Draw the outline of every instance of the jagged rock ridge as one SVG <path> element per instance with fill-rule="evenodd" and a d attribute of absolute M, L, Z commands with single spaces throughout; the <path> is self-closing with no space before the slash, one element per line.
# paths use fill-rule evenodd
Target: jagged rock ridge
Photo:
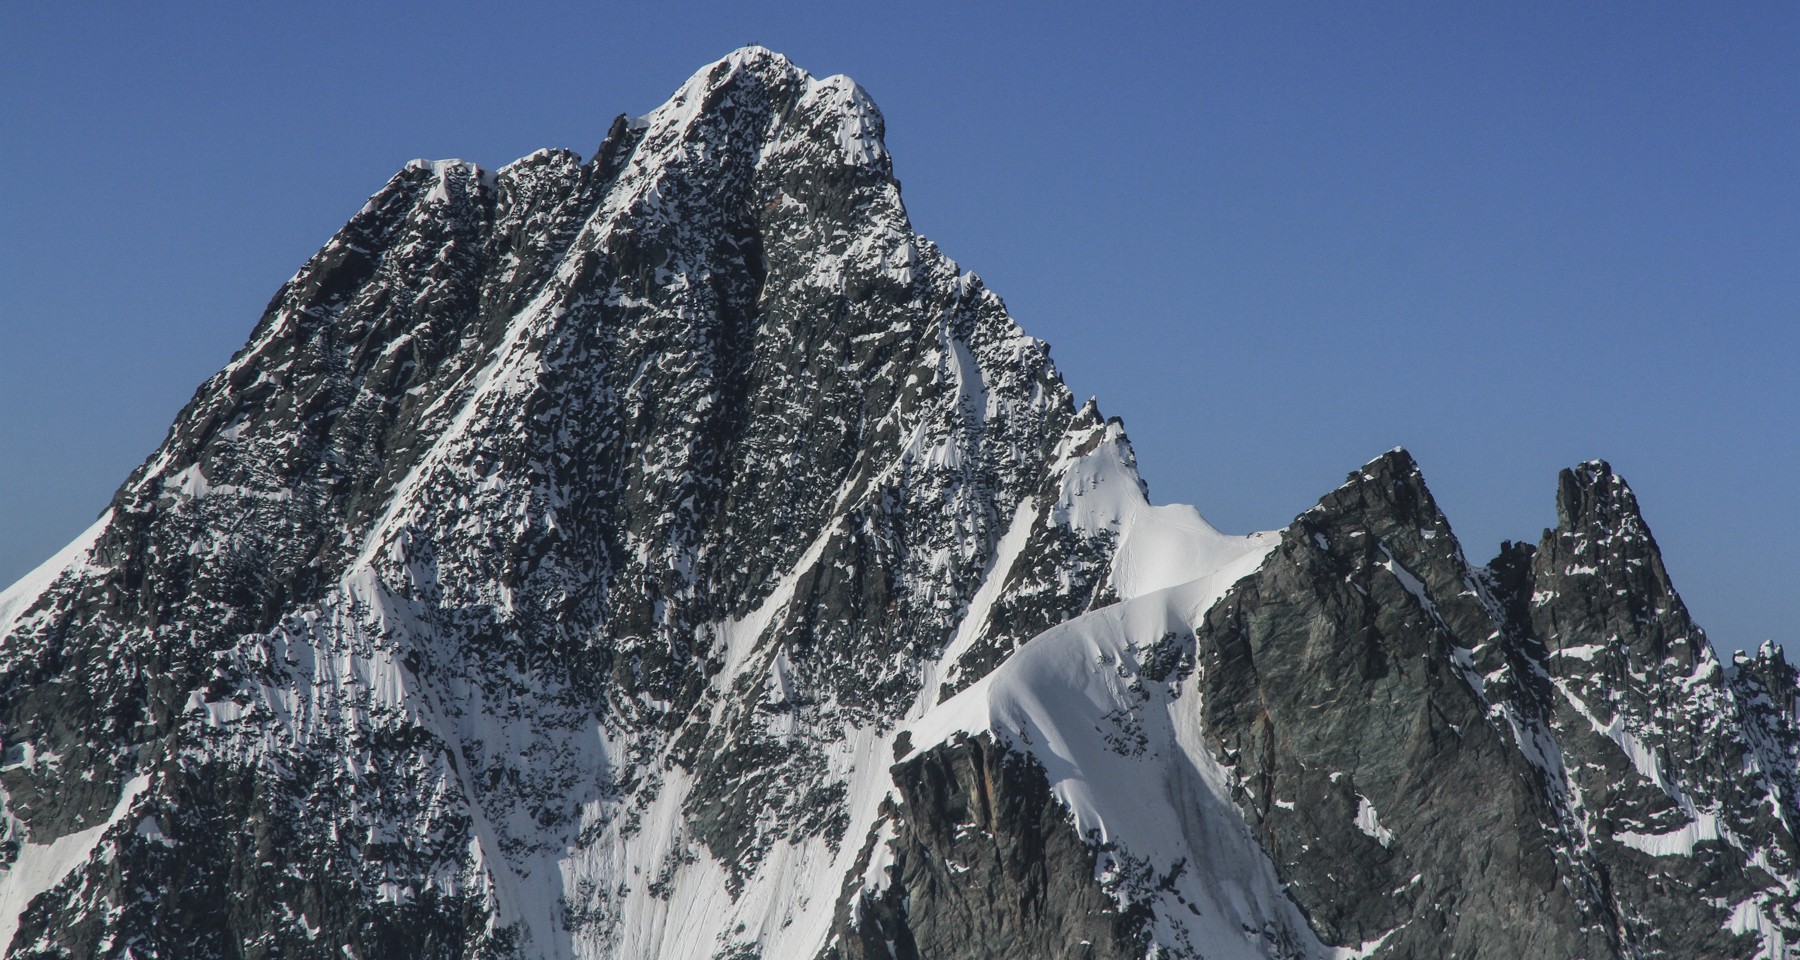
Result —
<path fill-rule="evenodd" d="M 1228 538 L 1187 507 L 1151 507 L 1120 424 L 1074 404 L 1041 343 L 1022 334 L 997 298 L 909 227 L 872 101 L 847 78 L 815 79 L 775 53 L 749 47 L 701 70 L 657 111 L 615 123 L 593 158 L 545 150 L 493 172 L 456 161 L 408 164 L 278 293 L 242 351 L 202 388 L 89 533 L 0 598 L 0 790 L 4 790 L 0 932 L 8 956 L 878 957 L 1786 956 L 1795 916 L 1796 675 L 1776 648 L 1720 664 L 1678 600 L 1627 487 L 1598 462 L 1564 474 L 1558 530 L 1473 567 L 1403 452 L 1378 458 L 1283 532 Z"/>

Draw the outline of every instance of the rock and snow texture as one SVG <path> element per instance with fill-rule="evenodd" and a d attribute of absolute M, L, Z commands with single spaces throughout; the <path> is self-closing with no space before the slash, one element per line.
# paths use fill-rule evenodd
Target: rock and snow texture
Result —
<path fill-rule="evenodd" d="M 815 79 L 775 53 L 749 47 L 703 69 L 649 115 L 617 120 L 593 158 L 543 150 L 492 172 L 459 160 L 409 163 L 279 292 L 243 350 L 206 384 L 87 534 L 0 597 L 0 946 L 8 956 L 589 958 L 1478 956 L 1788 956 L 1796 925 L 1796 674 L 1776 648 L 1720 664 L 1674 594 L 1628 489 L 1600 463 L 1564 475 L 1559 529 L 1471 566 L 1403 452 L 1376 459 L 1283 532 L 1228 537 L 1187 506 L 1151 506 L 1121 426 L 1074 402 L 1047 357 L 984 286 L 909 227 L 874 103 L 847 78 Z"/>
<path fill-rule="evenodd" d="M 1794 872 L 1791 859 L 1794 673 L 1773 648 L 1723 669 L 1704 646 L 1656 648 L 1672 678 L 1658 695 L 1675 708 L 1627 714 L 1651 672 L 1627 667 L 1628 684 L 1596 670 L 1606 646 L 1587 653 L 1575 672 L 1551 654 L 1557 637 L 1615 630 L 1614 648 L 1664 637 L 1698 637 L 1668 586 L 1628 489 L 1597 462 L 1564 474 L 1560 525 L 1538 549 L 1510 546 L 1487 568 L 1469 564 L 1409 457 L 1397 450 L 1372 462 L 1224 575 L 1125 599 L 1046 631 L 966 690 L 905 729 L 897 801 L 884 807 L 880 849 L 868 858 L 852 923 L 863 956 L 981 956 L 960 946 L 972 925 L 1024 956 L 1220 956 L 1789 956 Z M 1071 836 L 1110 902 L 1083 897 L 1053 870 L 1013 870 L 1019 848 L 1069 849 Z M 1608 717 L 1572 705 L 1575 675 L 1607 693 Z M 1632 584 L 1558 580 L 1571 565 L 1644 578 Z M 981 913 L 985 892 L 1016 887 L 1030 893 Z M 1063 813 L 1062 833 L 1044 826 L 1044 807 Z M 1046 913 L 1063 919 L 1046 931 L 1030 919 Z"/>
<path fill-rule="evenodd" d="M 1138 933 L 1183 955 L 1220 957 L 1313 956 L 1325 954 L 1275 876 L 1273 866 L 1231 804 L 1230 779 L 1207 742 L 1196 696 L 1184 696 L 1193 665 L 1194 631 L 1206 613 L 1238 580 L 1254 571 L 1275 543 L 1260 537 L 1246 549 L 1222 549 L 1210 527 L 1178 526 L 1162 535 L 1160 544 L 1193 579 L 1106 606 L 1048 630 L 974 684 L 903 729 L 901 744 L 921 752 L 978 739 L 1031 759 L 1074 831 L 1093 850 L 1093 875 L 1120 913 L 1147 915 L 1150 925 Z M 1134 576 L 1173 576 L 1175 571 L 1153 569 L 1139 556 Z M 1127 549 L 1121 545 L 1114 572 L 1126 573 Z M 1184 532 L 1194 535 L 1186 550 L 1178 548 L 1173 539 Z M 942 946 L 919 955 L 942 955 Z"/>

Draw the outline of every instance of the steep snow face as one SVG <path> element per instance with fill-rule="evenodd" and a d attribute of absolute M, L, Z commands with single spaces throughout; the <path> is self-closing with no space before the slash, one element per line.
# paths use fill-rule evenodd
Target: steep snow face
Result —
<path fill-rule="evenodd" d="M 134 801 L 148 784 L 148 776 L 139 776 L 127 784 L 112 815 L 104 822 L 78 832 L 62 836 L 46 844 L 22 843 L 5 874 L 0 876 L 0 944 L 11 944 L 18 929 L 20 916 L 35 898 L 57 885 L 94 855 L 108 831 L 127 817 Z"/>
<path fill-rule="evenodd" d="M 1230 797 L 1230 780 L 1204 737 L 1200 699 L 1181 674 L 1192 667 L 1194 632 L 1208 610 L 1242 578 L 1256 570 L 1276 542 L 1273 536 L 1260 536 L 1246 549 L 1219 549 L 1222 538 L 1189 508 L 1131 508 L 1127 531 L 1156 546 L 1134 556 L 1136 584 L 1195 574 L 1185 582 L 1131 597 L 1058 626 L 1031 641 L 990 674 L 906 727 L 912 749 L 923 751 L 961 737 L 983 735 L 1037 760 L 1078 834 L 1097 846 L 1096 878 L 1124 907 L 1147 906 L 1152 912 L 1151 939 L 1171 956 L 1262 957 L 1332 955 L 1310 931 Z"/>
<path fill-rule="evenodd" d="M 111 521 L 111 514 L 109 510 L 71 543 L 0 593 L 0 637 L 11 635 L 17 625 L 31 613 L 31 608 L 50 587 L 63 577 L 79 577 L 87 572 L 94 545 Z"/>

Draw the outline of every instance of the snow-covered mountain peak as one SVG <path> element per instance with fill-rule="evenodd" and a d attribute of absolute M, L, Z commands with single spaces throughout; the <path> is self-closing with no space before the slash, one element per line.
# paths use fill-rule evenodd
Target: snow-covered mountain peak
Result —
<path fill-rule="evenodd" d="M 707 65 L 640 123 L 617 119 L 592 159 L 545 149 L 491 172 L 457 160 L 408 163 L 277 294 L 241 352 L 204 386 L 88 534 L 0 596 L 0 938 L 12 956 L 418 956 L 441 960 L 915 960 L 922 956 L 1326 958 L 1516 954 L 1589 957 L 1786 956 L 1800 876 L 1797 675 L 1775 647 L 1721 666 L 1674 596 L 1628 487 L 1597 463 L 1564 474 L 1560 529 L 1473 568 L 1405 450 L 1378 456 L 1281 532 L 1226 536 L 1189 506 L 1152 504 L 1123 424 L 1073 400 L 1042 343 L 1020 331 L 997 296 L 909 227 L 872 101 L 848 78 L 817 79 L 761 47 Z"/>
<path fill-rule="evenodd" d="M 1243 536 L 1226 535 L 1214 529 L 1194 506 L 1182 504 L 1153 505 L 1121 420 L 1102 419 L 1096 403 L 1091 398 L 1078 414 L 1057 456 L 1064 465 L 1055 509 L 1058 520 L 1089 535 L 1110 537 L 1115 546 L 1108 584 L 1119 598 L 1128 599 L 1209 576 L 1244 556 L 1260 556 L 1272 548 L 1279 532 L 1255 533 Z"/>

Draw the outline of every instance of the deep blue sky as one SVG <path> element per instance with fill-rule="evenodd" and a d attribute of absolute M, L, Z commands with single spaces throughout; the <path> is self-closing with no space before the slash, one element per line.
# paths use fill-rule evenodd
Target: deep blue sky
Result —
<path fill-rule="evenodd" d="M 1634 484 L 1685 598 L 1722 648 L 1797 637 L 1800 444 L 1800 4 L 1330 3 L 986 6 L 910 2 L 858 8 L 837 2 L 752 12 L 748 4 L 259 4 L 8 7 L 0 125 L 0 583 L 10 582 L 84 528 L 127 472 L 153 450 L 180 404 L 241 344 L 272 292 L 408 158 L 458 156 L 495 167 L 544 145 L 592 152 L 613 114 L 647 112 L 697 67 L 748 41 L 778 48 L 815 73 L 855 76 L 880 104 L 914 224 L 1004 296 L 1025 329 L 1049 341 L 1071 386 L 1125 419 L 1156 498 L 1193 502 L 1224 530 L 1278 527 L 1384 448 L 1409 446 L 1474 559 L 1552 523 L 1556 470 L 1603 456 Z"/>

